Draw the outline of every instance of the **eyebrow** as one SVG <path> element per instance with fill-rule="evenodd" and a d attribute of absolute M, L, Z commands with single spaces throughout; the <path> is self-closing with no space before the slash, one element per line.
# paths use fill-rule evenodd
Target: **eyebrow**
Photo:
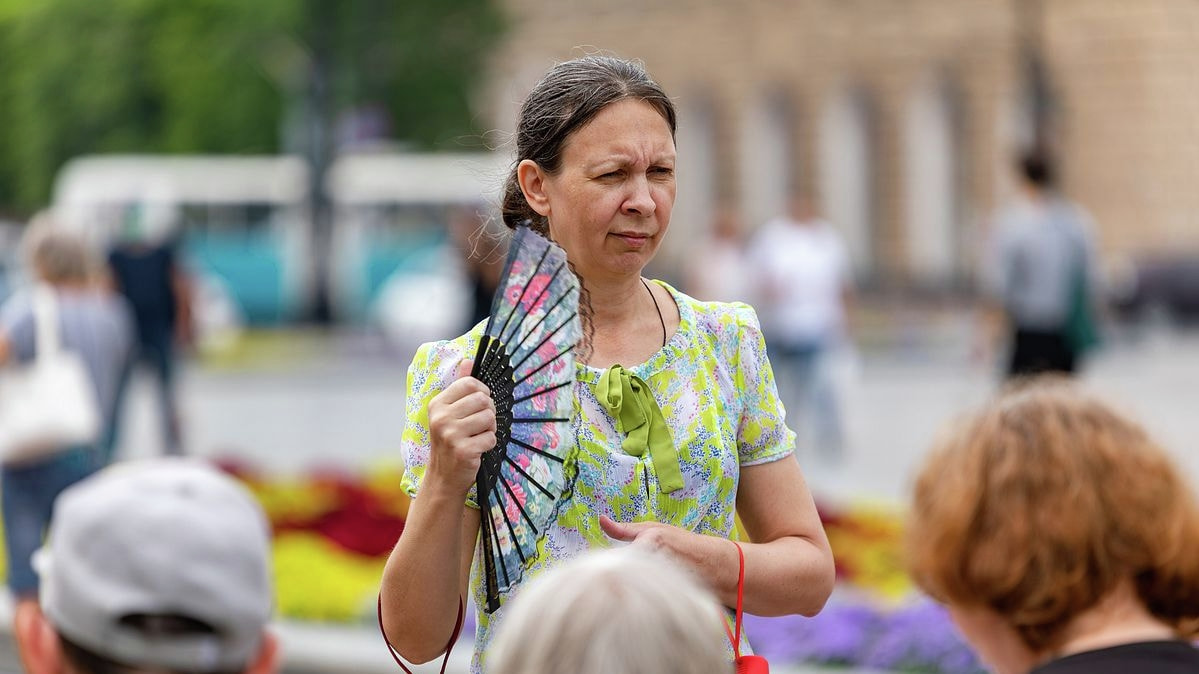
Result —
<path fill-rule="evenodd" d="M 621 166 L 633 163 L 631 155 L 622 153 L 616 153 L 588 162 L 586 162 L 582 165 L 587 169 L 596 169 L 608 165 L 617 165 Z M 650 166 L 655 166 L 665 164 L 673 165 L 677 160 L 677 155 L 661 154 L 654 157 L 648 162 Z"/>

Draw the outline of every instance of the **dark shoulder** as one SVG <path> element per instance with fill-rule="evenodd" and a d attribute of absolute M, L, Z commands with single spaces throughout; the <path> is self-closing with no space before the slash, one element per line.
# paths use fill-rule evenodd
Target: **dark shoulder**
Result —
<path fill-rule="evenodd" d="M 1053 660 L 1034 669 L 1030 674 L 1123 674 L 1130 672 L 1149 674 L 1193 674 L 1199 671 L 1199 650 L 1185 641 L 1153 641 L 1127 644 L 1078 653 Z"/>

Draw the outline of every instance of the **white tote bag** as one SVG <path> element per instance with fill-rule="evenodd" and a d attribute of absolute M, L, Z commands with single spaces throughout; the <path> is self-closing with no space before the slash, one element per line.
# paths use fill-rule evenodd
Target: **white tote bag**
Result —
<path fill-rule="evenodd" d="M 78 354 L 62 349 L 60 342 L 57 298 L 51 288 L 39 285 L 32 292 L 36 345 L 35 358 L 29 363 L 0 369 L 0 463 L 17 464 L 34 460 L 77 445 L 95 442 L 100 435 L 101 421 L 96 393 L 83 360 Z"/>

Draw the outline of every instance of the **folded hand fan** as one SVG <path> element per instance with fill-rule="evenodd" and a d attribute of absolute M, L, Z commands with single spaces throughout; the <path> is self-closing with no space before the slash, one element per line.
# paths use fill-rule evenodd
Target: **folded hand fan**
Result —
<path fill-rule="evenodd" d="M 525 225 L 517 229 L 471 373 L 489 387 L 497 415 L 496 446 L 483 455 L 476 482 L 477 499 L 481 512 L 481 532 L 487 613 L 499 608 L 499 595 L 517 583 L 554 511 L 555 502 L 564 489 L 563 471 L 569 423 L 573 407 L 574 349 L 583 334 L 578 312 L 580 290 L 577 278 L 569 268 L 564 251 Z"/>

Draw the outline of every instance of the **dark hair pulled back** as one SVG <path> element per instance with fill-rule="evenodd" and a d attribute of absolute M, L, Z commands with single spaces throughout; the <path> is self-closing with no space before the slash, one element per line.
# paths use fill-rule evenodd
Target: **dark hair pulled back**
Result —
<path fill-rule="evenodd" d="M 1026 181 L 1041 190 L 1049 190 L 1057 187 L 1057 176 L 1056 167 L 1051 154 L 1043 148 L 1034 148 L 1023 153 L 1018 160 L 1020 171 Z"/>
<path fill-rule="evenodd" d="M 504 223 L 511 228 L 526 220 L 531 220 L 535 231 L 548 235 L 548 221 L 530 207 L 517 181 L 516 167 L 524 159 L 532 160 L 545 171 L 554 175 L 560 168 L 562 151 L 566 142 L 574 132 L 585 125 L 607 106 L 626 99 L 642 100 L 654 107 L 667 122 L 673 136 L 676 130 L 676 111 L 673 103 L 659 85 L 653 81 L 640 63 L 603 55 L 590 55 L 556 65 L 537 83 L 522 105 L 517 123 L 515 162 L 506 180 L 501 208 Z"/>

